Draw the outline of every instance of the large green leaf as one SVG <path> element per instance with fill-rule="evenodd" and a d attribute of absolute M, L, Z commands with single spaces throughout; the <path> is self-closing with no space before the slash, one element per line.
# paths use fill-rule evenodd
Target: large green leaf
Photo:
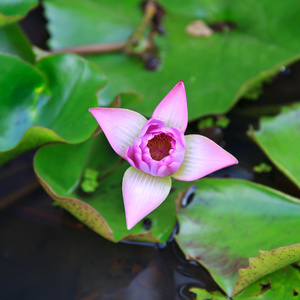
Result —
<path fill-rule="evenodd" d="M 129 57 L 121 53 L 100 54 L 89 58 L 98 64 L 108 76 L 109 84 L 100 94 L 102 100 L 106 103 L 112 100 L 117 93 L 133 90 L 142 95 L 145 100 L 141 103 L 132 104 L 127 107 L 136 110 L 150 117 L 153 110 L 170 89 L 170 85 L 174 85 L 182 78 L 186 83 L 190 119 L 209 114 L 226 112 L 242 96 L 258 88 L 261 83 L 276 73 L 283 64 L 288 64 L 299 58 L 299 42 L 293 37 L 297 36 L 300 25 L 300 3 L 293 0 L 271 2 L 267 0 L 226 1 L 216 0 L 209 1 L 199 0 L 176 1 L 164 0 L 160 1 L 168 12 L 165 18 L 166 36 L 156 38 L 161 64 L 157 71 L 147 71 L 140 60 L 134 57 Z M 55 49 L 77 45 L 126 40 L 138 25 L 141 12 L 138 6 L 139 0 L 125 1 L 102 1 L 92 0 L 84 2 L 77 0 L 45 0 L 45 6 L 51 35 L 50 46 Z M 188 23 L 201 18 L 209 24 L 219 21 L 230 21 L 236 23 L 237 29 L 224 33 L 216 32 L 209 38 L 198 38 L 187 34 L 185 29 Z"/>
<path fill-rule="evenodd" d="M 34 165 L 35 171 L 41 183 L 49 194 L 63 207 L 92 229 L 99 234 L 112 241 L 116 242 L 122 239 L 157 243 L 158 242 L 166 242 L 173 230 L 176 220 L 175 198 L 178 197 L 178 191 L 172 192 L 159 208 L 146 217 L 151 220 L 151 231 L 145 229 L 142 222 L 138 223 L 131 231 L 126 230 L 125 217 L 122 196 L 122 182 L 123 174 L 130 165 L 113 152 L 103 133 L 79 145 L 75 145 L 59 144 L 46 146 L 38 151 L 34 159 Z M 92 185 L 94 191 L 87 192 L 87 188 L 82 185 L 86 176 L 86 172 L 99 174 Z"/>
<path fill-rule="evenodd" d="M 138 26 L 142 14 L 138 7 L 139 1 L 135 0 L 123 1 L 116 1 L 104 0 L 98 1 L 93 0 L 89 1 L 73 0 L 54 1 L 44 1 L 44 5 L 46 10 L 46 16 L 49 21 L 48 28 L 52 36 L 49 43 L 53 49 L 57 49 L 65 47 L 102 42 L 111 42 L 123 40 L 129 38 L 135 26 Z"/>
<path fill-rule="evenodd" d="M 26 15 L 30 9 L 31 9 L 38 4 L 38 0 L 1 0 L 0 3 L 0 27 L 19 20 L 26 16 Z"/>
<path fill-rule="evenodd" d="M 97 106 L 96 91 L 105 84 L 105 77 L 94 65 L 77 56 L 70 54 L 60 54 L 46 57 L 38 62 L 35 68 L 14 56 L 0 55 L 1 74 L 0 79 L 1 108 L 0 113 L 0 164 L 29 149 L 54 141 L 62 141 L 70 143 L 79 143 L 88 138 L 96 128 L 96 123 L 88 111 L 89 107 Z"/>
<path fill-rule="evenodd" d="M 300 239 L 299 232 L 295 229 L 300 227 L 300 200 L 271 189 L 249 182 L 240 180 L 210 179 L 197 180 L 197 187 L 194 199 L 188 207 L 180 210 L 179 214 L 180 230 L 176 239 L 184 251 L 206 267 L 217 282 L 227 294 L 232 295 L 234 285 L 238 277 L 238 270 L 248 266 L 248 258 L 257 256 L 259 250 L 267 251 L 281 247 L 299 243 Z M 286 259 L 287 264 L 292 263 Z"/>
<path fill-rule="evenodd" d="M 256 131 L 253 131 L 251 135 L 254 140 L 276 166 L 292 181 L 300 188 L 300 164 L 295 162 L 299 162 L 300 144 L 298 141 L 300 140 L 300 103 L 298 103 L 290 107 L 285 107 L 280 114 L 274 117 L 263 117 L 260 122 L 260 129 Z"/>
<path fill-rule="evenodd" d="M 259 300 L 295 300 L 299 298 L 300 292 L 300 271 L 295 267 L 289 266 L 267 275 L 262 278 L 254 283 L 242 294 L 238 296 L 234 297 L 234 300 Z M 219 293 L 210 293 L 202 289 L 194 288 L 192 290 L 197 296 L 197 300 L 224 300 L 229 298 Z"/>
<path fill-rule="evenodd" d="M 20 28 L 19 25 L 15 24 L 11 24 L 2 28 L 0 28 L 0 52 L 10 54 L 16 55 L 29 62 L 33 63 L 35 59 L 32 49 L 32 47 L 29 41 Z"/>

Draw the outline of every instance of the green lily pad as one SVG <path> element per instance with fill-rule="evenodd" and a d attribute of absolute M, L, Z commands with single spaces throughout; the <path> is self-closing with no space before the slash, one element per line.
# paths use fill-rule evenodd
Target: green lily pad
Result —
<path fill-rule="evenodd" d="M 238 296 L 234 297 L 234 300 L 255 300 L 259 299 L 264 300 L 295 300 L 299 298 L 300 292 L 300 273 L 298 269 L 292 266 L 288 266 L 265 276 L 251 285 L 244 293 Z M 197 295 L 197 300 L 211 300 L 216 299 L 223 300 L 228 299 L 227 297 L 218 293 L 210 293 L 202 289 L 194 288 L 190 290 Z"/>
<path fill-rule="evenodd" d="M 277 167 L 280 170 L 295 184 L 300 188 L 300 165 L 296 163 L 299 159 L 300 147 L 299 139 L 300 141 L 300 105 L 299 103 L 290 107 L 284 107 L 281 113 L 274 117 L 263 117 L 260 121 L 260 130 L 250 132 L 253 139 L 269 158 Z"/>
<path fill-rule="evenodd" d="M 120 53 L 93 55 L 88 58 L 97 64 L 108 75 L 109 83 L 99 94 L 101 101 L 109 102 L 119 93 L 132 90 L 144 96 L 143 103 L 131 104 L 127 107 L 149 117 L 158 103 L 179 80 L 183 79 L 186 85 L 190 120 L 209 114 L 223 113 L 227 111 L 243 96 L 257 96 L 263 81 L 270 79 L 283 65 L 287 65 L 300 58 L 298 40 L 294 38 L 298 33 L 300 22 L 298 16 L 300 12 L 300 3 L 290 0 L 283 2 L 278 1 L 270 5 L 269 0 L 223 1 L 217 0 L 207 1 L 196 0 L 178 1 L 164 0 L 159 2 L 164 6 L 167 13 L 164 22 L 167 34 L 162 37 L 156 37 L 157 52 L 161 63 L 156 71 L 147 71 L 140 59 Z M 124 1 L 101 1 L 91 0 L 87 2 L 66 0 L 46 0 L 45 5 L 51 36 L 50 45 L 54 50 L 77 45 L 125 41 L 141 22 L 141 11 L 139 7 L 140 0 Z M 185 27 L 199 18 L 210 24 L 222 21 L 230 21 L 236 25 L 236 29 L 222 33 L 216 32 L 210 37 L 196 37 L 188 34 Z"/>
<path fill-rule="evenodd" d="M 35 57 L 30 43 L 18 24 L 10 24 L 10 25 L 0 28 L 0 52 L 3 53 L 12 54 L 18 56 L 27 61 L 34 64 Z"/>
<path fill-rule="evenodd" d="M 104 135 L 102 133 L 79 145 L 71 145 L 63 144 L 49 145 L 44 147 L 38 151 L 34 159 L 34 168 L 39 180 L 48 193 L 52 197 L 64 208 L 93 230 L 104 237 L 114 242 L 125 240 L 139 241 L 157 243 L 162 243 L 166 242 L 173 230 L 176 220 L 176 211 L 175 198 L 178 197 L 178 190 L 173 191 L 159 208 L 146 217 L 151 220 L 151 231 L 145 229 L 142 221 L 129 231 L 126 229 L 125 216 L 122 195 L 122 178 L 129 164 L 119 157 L 111 148 Z M 86 181 L 86 171 L 92 169 L 98 173 L 97 180 L 97 187 L 94 186 L 94 191 L 86 190 L 82 183 Z"/>
<path fill-rule="evenodd" d="M 89 108 L 97 105 L 96 91 L 106 83 L 105 77 L 94 65 L 75 55 L 69 54 L 61 54 L 46 57 L 38 62 L 35 67 L 28 64 L 16 57 L 7 55 L 0 55 L 1 74 L 0 79 L 1 108 L 0 113 L 0 165 L 26 150 L 34 148 L 47 143 L 57 141 L 71 143 L 79 143 L 90 137 L 97 125 L 88 111 Z"/>
<path fill-rule="evenodd" d="M 265 300 L 294 300 L 299 298 L 300 292 L 300 274 L 299 270 L 291 266 L 286 267 L 265 276 L 251 285 L 245 292 L 238 296 L 234 297 L 234 300 L 240 300 L 244 299 L 249 300 L 254 300 L 258 299 Z M 219 293 L 210 293 L 202 289 L 194 288 L 190 290 L 197 295 L 197 300 L 211 300 L 216 299 L 223 300 L 228 299 L 226 296 Z"/>
<path fill-rule="evenodd" d="M 223 300 L 228 299 L 228 297 L 224 295 L 219 292 L 209 292 L 203 289 L 197 288 L 191 288 L 190 291 L 196 294 L 196 300 Z"/>
<path fill-rule="evenodd" d="M 132 33 L 133 28 L 139 24 L 142 13 L 138 8 L 139 1 L 135 0 L 123 1 L 116 1 L 113 3 L 108 0 L 96 1 L 94 0 L 86 2 L 79 0 L 65 0 L 54 1 L 44 1 L 45 13 L 49 22 L 47 26 L 51 34 L 51 38 L 49 42 L 51 48 L 56 49 L 84 44 L 89 44 L 101 42 L 113 42 L 128 39 Z M 77 35 L 74 34 L 77 30 Z"/>
<path fill-rule="evenodd" d="M 248 267 L 248 258 L 258 256 L 259 250 L 269 251 L 281 247 L 299 243 L 299 232 L 294 229 L 300 227 L 300 200 L 284 194 L 272 189 L 249 182 L 240 180 L 210 179 L 203 179 L 197 182 L 197 187 L 194 199 L 191 204 L 179 212 L 180 231 L 176 238 L 183 251 L 198 261 L 208 269 L 216 281 L 227 294 L 231 296 L 239 275 L 237 270 Z M 286 264 L 291 264 L 289 260 L 285 258 Z"/>
<path fill-rule="evenodd" d="M 0 27 L 8 24 L 14 22 L 16 22 L 24 17 L 25 17 L 29 10 L 38 5 L 38 0 L 2 0 L 0 3 Z"/>
<path fill-rule="evenodd" d="M 296 244 L 285 247 L 281 247 L 270 251 L 260 251 L 258 257 L 249 259 L 249 265 L 247 268 L 239 270 L 239 277 L 235 285 L 234 290 L 234 295 L 238 294 L 248 287 L 252 283 L 261 278 L 266 274 L 272 273 L 272 272 L 280 269 L 290 264 L 295 262 L 300 261 L 300 243 Z"/>

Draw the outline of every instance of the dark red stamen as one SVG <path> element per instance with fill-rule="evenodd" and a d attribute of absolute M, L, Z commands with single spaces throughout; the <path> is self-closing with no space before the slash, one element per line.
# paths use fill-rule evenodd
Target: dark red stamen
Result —
<path fill-rule="evenodd" d="M 165 157 L 169 155 L 169 151 L 173 148 L 171 143 L 173 139 L 169 136 L 163 133 L 162 133 L 155 136 L 150 140 L 149 140 L 147 145 L 149 149 L 152 159 L 159 161 L 163 159 Z"/>

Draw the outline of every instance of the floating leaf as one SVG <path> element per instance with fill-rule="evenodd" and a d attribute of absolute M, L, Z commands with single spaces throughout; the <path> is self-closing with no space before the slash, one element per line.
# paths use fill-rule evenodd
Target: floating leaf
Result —
<path fill-rule="evenodd" d="M 294 245 L 278 248 L 274 250 L 268 251 L 259 251 L 259 256 L 254 258 L 249 258 L 249 265 L 247 268 L 239 270 L 239 277 L 235 285 L 233 294 L 237 295 L 257 280 L 261 278 L 265 275 L 271 273 L 284 267 L 295 262 L 300 261 L 300 243 Z"/>
<path fill-rule="evenodd" d="M 203 179 L 197 182 L 197 187 L 193 201 L 185 208 L 179 211 L 180 232 L 175 238 L 185 253 L 190 255 L 208 269 L 216 281 L 228 295 L 232 295 L 234 285 L 238 277 L 238 270 L 248 266 L 248 258 L 257 256 L 259 250 L 269 251 L 276 248 L 299 243 L 299 232 L 293 229 L 300 227 L 300 200 L 284 194 L 272 189 L 249 182 L 240 180 L 210 179 Z M 286 258 L 286 265 L 291 262 Z"/>
<path fill-rule="evenodd" d="M 218 126 L 222 128 L 227 128 L 230 122 L 230 119 L 225 116 L 221 116 L 217 119 L 216 124 L 216 126 Z"/>
<path fill-rule="evenodd" d="M 199 130 L 205 129 L 206 128 L 213 127 L 214 125 L 214 119 L 211 117 L 207 117 L 202 119 L 198 122 L 197 126 Z"/>
<path fill-rule="evenodd" d="M 258 165 L 253 167 L 254 172 L 261 173 L 267 173 L 271 171 L 272 169 L 272 167 L 268 164 L 263 162 Z"/>
<path fill-rule="evenodd" d="M 149 231 L 143 227 L 143 221 L 139 222 L 130 232 L 126 228 L 122 192 L 122 180 L 124 173 L 129 166 L 129 164 L 120 158 L 111 148 L 103 133 L 79 145 L 71 145 L 63 144 L 51 145 L 44 147 L 38 151 L 34 159 L 34 167 L 39 180 L 51 197 L 53 197 L 61 206 L 67 210 L 97 233 L 112 241 L 117 242 L 121 240 L 133 240 L 156 243 L 160 242 L 164 243 L 169 237 L 173 230 L 176 220 L 175 198 L 178 197 L 178 191 L 172 192 L 159 208 L 146 217 L 151 220 L 151 230 Z M 98 172 L 97 182 L 98 186 L 94 192 L 85 193 L 81 185 L 82 180 L 86 178 L 85 171 L 92 169 Z"/>
<path fill-rule="evenodd" d="M 84 171 L 83 180 L 81 186 L 82 190 L 87 193 L 95 192 L 97 187 L 99 186 L 98 179 L 99 172 L 93 169 L 87 169 Z"/>
<path fill-rule="evenodd" d="M 289 0 L 285 2 L 275 1 L 271 6 L 268 0 L 224 1 L 216 0 L 208 1 L 194 0 L 180 1 L 160 0 L 167 13 L 163 21 L 167 33 L 164 37 L 157 36 L 155 41 L 159 63 L 157 71 L 149 71 L 144 68 L 144 63 L 138 58 L 119 53 L 102 54 L 88 57 L 94 62 L 108 75 L 109 83 L 99 94 L 103 102 L 110 102 L 119 93 L 133 90 L 144 96 L 144 102 L 128 104 L 128 108 L 138 111 L 147 116 L 151 116 L 153 110 L 162 98 L 167 94 L 170 84 L 183 79 L 186 85 L 190 120 L 209 114 L 219 114 L 228 111 L 241 96 L 251 93 L 257 98 L 263 81 L 268 80 L 279 71 L 281 66 L 290 64 L 299 58 L 299 44 L 296 38 L 300 25 L 300 2 Z M 78 45 L 124 41 L 131 35 L 141 22 L 142 12 L 139 6 L 141 0 L 121 1 L 101 1 L 91 0 L 87 2 L 66 0 L 45 0 L 45 6 L 51 35 L 50 46 L 55 49 Z M 222 26 L 233 30 L 215 33 L 211 36 L 205 38 L 188 35 L 186 28 L 192 21 L 203 19 L 208 24 Z"/>
<path fill-rule="evenodd" d="M 300 274 L 299 270 L 291 266 L 288 266 L 265 276 L 251 285 L 245 292 L 235 297 L 234 296 L 234 300 L 275 300 L 295 300 L 299 298 L 300 292 Z M 229 299 L 224 295 L 217 293 L 210 293 L 202 289 L 194 288 L 190 290 L 197 294 L 197 300 L 210 300 L 217 299 L 222 300 Z"/>
<path fill-rule="evenodd" d="M 96 1 L 94 0 L 86 2 L 79 0 L 65 0 L 54 1 L 44 1 L 44 4 L 46 16 L 49 21 L 48 26 L 49 31 L 53 34 L 49 42 L 50 46 L 54 49 L 58 49 L 62 47 L 66 47 L 103 42 L 113 42 L 125 40 L 129 38 L 135 26 L 139 25 L 140 19 L 142 13 L 137 5 L 141 2 L 137 0 L 123 1 L 116 1 L 113 3 L 108 0 Z"/>
<path fill-rule="evenodd" d="M 196 294 L 196 300 L 223 300 L 227 299 L 228 300 L 228 297 L 224 295 L 219 292 L 209 292 L 203 289 L 197 288 L 191 288 L 190 291 Z"/>
<path fill-rule="evenodd" d="M 38 62 L 35 68 L 16 57 L 7 55 L 0 55 L 1 74 L 0 79 L 1 108 L 0 113 L 0 165 L 21 153 L 25 151 L 47 143 L 56 141 L 72 143 L 79 143 L 91 136 L 97 125 L 87 110 L 97 104 L 96 91 L 105 84 L 105 77 L 94 65 L 77 56 L 70 54 L 61 54 L 46 57 Z"/>
<path fill-rule="evenodd" d="M 18 24 L 13 24 L 0 28 L 0 52 L 10 54 L 16 55 L 29 62 L 33 63 L 35 59 L 32 49 L 31 45 L 27 38 L 24 34 L 20 28 Z"/>
<path fill-rule="evenodd" d="M 19 20 L 26 16 L 26 15 L 30 9 L 31 9 L 38 4 L 38 0 L 7 0 L 5 1 L 1 1 L 0 4 L 0 27 Z"/>
<path fill-rule="evenodd" d="M 299 103 L 291 107 L 285 107 L 280 114 L 274 117 L 263 117 L 260 121 L 260 129 L 251 133 L 253 139 L 275 165 L 293 182 L 300 188 L 300 165 L 296 163 L 299 159 L 300 147 L 300 143 L 296 142 L 300 140 L 300 105 Z"/>

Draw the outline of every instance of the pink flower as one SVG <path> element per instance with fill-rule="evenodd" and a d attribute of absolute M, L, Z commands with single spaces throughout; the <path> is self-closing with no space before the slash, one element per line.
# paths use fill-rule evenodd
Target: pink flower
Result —
<path fill-rule="evenodd" d="M 148 120 L 138 113 L 130 110 L 118 108 L 93 108 L 89 109 L 99 124 L 115 152 L 128 161 L 131 165 L 124 174 L 122 187 L 127 226 L 129 230 L 164 201 L 170 192 L 171 186 L 171 177 L 184 181 L 193 181 L 217 170 L 238 163 L 234 157 L 211 140 L 201 135 L 190 135 L 184 136 L 188 121 L 186 95 L 183 81 L 180 81 L 167 95 L 154 110 L 152 117 Z"/>

